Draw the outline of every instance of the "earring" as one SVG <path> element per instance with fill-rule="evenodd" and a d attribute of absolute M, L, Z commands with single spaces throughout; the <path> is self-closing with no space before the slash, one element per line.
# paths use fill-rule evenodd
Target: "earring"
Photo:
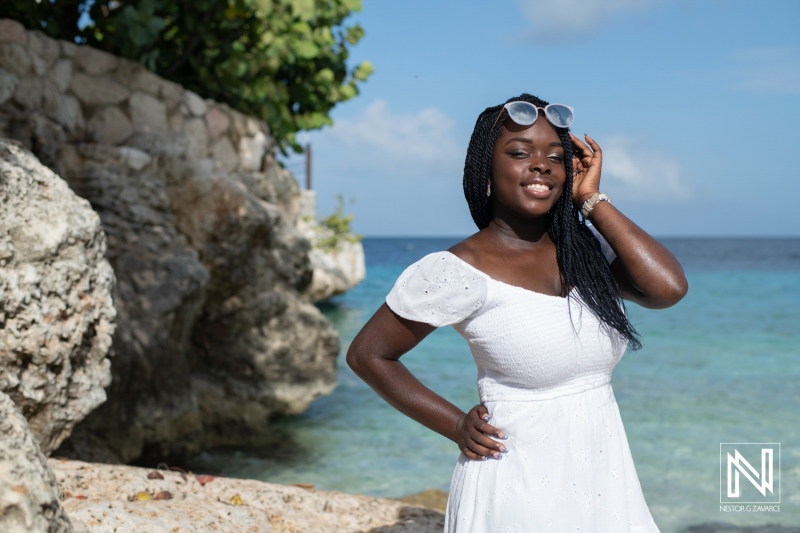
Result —
<path fill-rule="evenodd" d="M 489 197 L 491 196 L 491 183 L 489 180 L 487 187 L 487 189 L 486 196 Z"/>

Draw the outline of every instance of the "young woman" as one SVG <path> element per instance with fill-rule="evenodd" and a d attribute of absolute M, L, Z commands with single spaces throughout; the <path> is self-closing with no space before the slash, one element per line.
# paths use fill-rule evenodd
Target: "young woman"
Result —
<path fill-rule="evenodd" d="M 622 214 L 600 190 L 602 154 L 599 145 L 587 135 L 583 142 L 569 132 L 573 109 L 525 94 L 480 113 L 470 142 L 464 170 L 464 191 L 478 232 L 444 252 L 430 254 L 405 270 L 383 304 L 354 340 L 346 358 L 352 369 L 389 403 L 412 418 L 457 443 L 462 453 L 452 478 L 445 528 L 450 532 L 658 532 L 644 500 L 610 382 L 612 372 L 628 344 L 638 349 L 637 333 L 627 319 L 622 298 L 652 309 L 674 306 L 686 293 L 687 283 L 678 261 L 661 245 Z M 465 413 L 421 384 L 398 360 L 435 329 L 450 324 L 467 340 L 476 363 L 481 404 Z"/>

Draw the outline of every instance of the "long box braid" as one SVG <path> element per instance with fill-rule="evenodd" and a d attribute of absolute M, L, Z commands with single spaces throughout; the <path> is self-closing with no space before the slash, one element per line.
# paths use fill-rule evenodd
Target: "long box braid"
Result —
<path fill-rule="evenodd" d="M 613 329 L 628 342 L 631 349 L 638 350 L 641 346 L 638 333 L 628 319 L 619 288 L 603 255 L 598 241 L 587 227 L 571 197 L 573 178 L 573 148 L 568 129 L 555 127 L 565 151 L 566 180 L 563 193 L 548 215 L 548 233 L 556 246 L 558 263 L 562 284 L 565 290 L 576 288 L 580 299 L 604 324 Z M 464 192 L 473 220 L 479 229 L 487 227 L 492 218 L 490 201 L 486 194 L 487 188 L 492 175 L 492 162 L 494 145 L 508 116 L 503 105 L 486 108 L 478 117 L 469 145 L 465 161 L 463 182 Z M 523 100 L 542 108 L 549 103 L 524 92 L 520 97 L 510 98 L 507 102 Z"/>

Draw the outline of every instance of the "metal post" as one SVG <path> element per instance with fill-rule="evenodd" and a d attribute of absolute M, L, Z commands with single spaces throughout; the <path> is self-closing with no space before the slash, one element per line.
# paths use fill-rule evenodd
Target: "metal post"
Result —
<path fill-rule="evenodd" d="M 312 190 L 312 151 L 310 141 L 306 146 L 306 190 Z"/>

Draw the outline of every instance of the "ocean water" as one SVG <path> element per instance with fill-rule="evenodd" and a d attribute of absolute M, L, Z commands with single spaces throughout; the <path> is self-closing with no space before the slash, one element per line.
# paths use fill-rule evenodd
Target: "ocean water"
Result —
<path fill-rule="evenodd" d="M 722 520 L 739 526 L 765 524 L 800 525 L 800 239 L 662 239 L 684 266 L 690 287 L 687 297 L 674 308 L 652 312 L 629 303 L 627 312 L 643 337 L 643 350 L 626 353 L 614 373 L 612 382 L 645 498 L 662 533 L 671 533 L 693 524 Z M 447 489 L 458 452 L 456 445 L 396 412 L 348 369 L 343 356 L 356 333 L 378 307 L 403 269 L 429 252 L 447 249 L 459 239 L 407 238 L 366 238 L 367 279 L 352 291 L 321 307 L 343 338 L 338 383 L 332 395 L 318 399 L 305 414 L 273 423 L 275 443 L 258 450 L 215 450 L 198 457 L 191 465 L 197 470 L 280 483 L 312 483 L 318 488 L 389 497 L 395 497 L 431 488 Z M 720 443 L 781 442 L 780 481 L 780 512 L 721 512 L 720 507 Z M 477 403 L 476 371 L 466 342 L 450 328 L 441 328 L 403 358 L 404 363 L 427 385 L 465 410 Z"/>

